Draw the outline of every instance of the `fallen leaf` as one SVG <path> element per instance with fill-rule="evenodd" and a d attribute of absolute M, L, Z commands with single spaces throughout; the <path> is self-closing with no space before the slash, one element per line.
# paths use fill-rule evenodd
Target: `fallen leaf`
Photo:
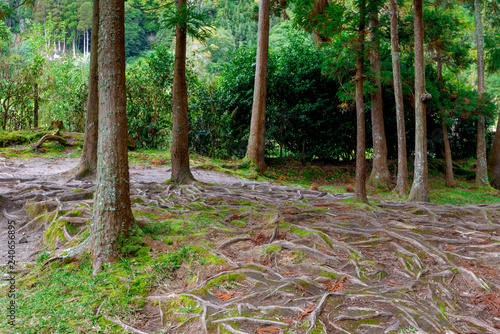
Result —
<path fill-rule="evenodd" d="M 315 309 L 315 305 L 314 304 L 310 304 L 306 310 L 299 315 L 298 320 L 301 321 L 302 321 L 302 320 L 305 316 L 309 314 Z"/>

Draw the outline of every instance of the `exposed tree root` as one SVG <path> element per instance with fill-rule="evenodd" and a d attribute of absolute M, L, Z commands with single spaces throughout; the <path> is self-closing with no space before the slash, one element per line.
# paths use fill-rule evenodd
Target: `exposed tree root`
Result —
<path fill-rule="evenodd" d="M 220 330 L 236 333 L 264 333 L 271 329 L 276 332 L 290 330 L 302 334 L 316 330 L 327 333 L 359 333 L 368 328 L 380 332 L 396 331 L 409 326 L 424 333 L 437 333 L 452 330 L 460 332 L 475 332 L 477 328 L 493 333 L 500 333 L 493 325 L 498 317 L 497 300 L 489 295 L 498 296 L 500 284 L 500 222 L 500 205 L 443 206 L 427 203 L 403 203 L 383 201 L 376 206 L 366 207 L 342 202 L 353 194 L 330 194 L 318 191 L 243 181 L 238 183 L 219 185 L 197 183 L 184 186 L 136 182 L 131 185 L 133 208 L 143 227 L 158 224 L 165 227 L 174 222 L 182 221 L 198 234 L 194 237 L 171 234 L 172 245 L 163 244 L 155 250 L 157 254 L 189 244 L 213 260 L 197 267 L 186 264 L 171 277 L 161 277 L 148 299 L 163 301 L 187 298 L 198 305 L 199 312 L 177 321 L 163 302 L 159 306 L 161 319 L 173 324 L 168 333 L 195 332 L 215 333 Z M 38 230 L 55 234 L 62 241 L 45 265 L 58 260 L 70 261 L 90 250 L 90 238 L 80 240 L 91 220 L 93 183 L 75 180 L 63 183 L 28 178 L 14 180 L 4 196 L 11 199 L 27 200 L 25 210 L 31 215 L 20 231 L 25 232 Z M 120 321 L 109 320 L 130 331 L 136 330 Z M 196 278 L 183 276 L 189 270 Z M 48 235 L 46 240 L 54 240 L 54 235 Z"/>

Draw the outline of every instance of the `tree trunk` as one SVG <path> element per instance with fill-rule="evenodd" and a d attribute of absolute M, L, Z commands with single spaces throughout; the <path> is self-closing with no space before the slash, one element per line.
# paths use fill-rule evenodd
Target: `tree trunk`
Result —
<path fill-rule="evenodd" d="M 479 115 L 477 126 L 477 157 L 476 178 L 475 183 L 479 186 L 489 186 L 486 155 L 485 124 L 485 119 L 483 115 Z M 485 90 L 484 81 L 484 70 L 485 66 L 484 59 L 484 40 L 481 16 L 481 11 L 480 0 L 474 0 L 474 16 L 476 28 L 477 54 L 478 86 L 478 92 L 481 100 Z"/>
<path fill-rule="evenodd" d="M 406 139 L 406 134 L 404 116 L 404 108 L 402 88 L 400 64 L 399 59 L 399 46 L 398 23 L 398 19 L 397 0 L 390 0 L 391 26 L 391 43 L 392 63 L 396 108 L 397 126 L 398 148 L 398 168 L 396 189 L 401 196 L 406 196 L 408 193 L 408 175 L 407 162 Z"/>
<path fill-rule="evenodd" d="M 94 175 L 97 171 L 97 152 L 99 111 L 98 113 L 99 105 L 98 78 L 98 51 L 99 29 L 99 0 L 94 0 L 93 9 L 92 27 L 93 37 L 91 40 L 91 47 L 88 94 L 87 103 L 86 121 L 84 143 L 82 151 L 82 155 L 79 164 L 76 169 L 75 177 L 80 178 L 89 174 Z"/>
<path fill-rule="evenodd" d="M 425 84 L 423 36 L 423 17 L 422 0 L 414 0 L 414 32 L 415 66 L 415 150 L 414 173 L 414 178 L 408 201 L 428 202 L 428 177 L 427 154 L 426 121 L 426 104 L 431 96 L 425 92 Z"/>
<path fill-rule="evenodd" d="M 265 170 L 265 117 L 266 107 L 267 85 L 268 54 L 269 38 L 269 27 L 270 5 L 270 0 L 261 0 L 259 8 L 258 39 L 256 63 L 256 70 L 251 120 L 250 133 L 246 156 L 256 164 L 257 171 L 262 174 Z"/>
<path fill-rule="evenodd" d="M 451 149 L 446 121 L 446 117 L 442 114 L 441 118 L 443 138 L 444 147 L 445 155 L 445 182 L 446 186 L 450 187 L 454 187 L 454 182 L 453 167 L 452 162 Z M 441 92 L 443 87 L 442 66 L 442 57 L 441 52 L 437 51 L 437 74 L 439 90 Z M 443 113 L 446 111 L 442 110 Z"/>
<path fill-rule="evenodd" d="M 500 189 L 500 116 L 499 118 L 495 136 L 491 150 L 488 162 L 489 170 L 493 178 L 492 181 L 492 186 L 496 188 L 496 189 Z"/>
<path fill-rule="evenodd" d="M 173 92 L 172 100 L 173 116 L 173 121 L 171 151 L 172 170 L 171 181 L 181 184 L 192 182 L 194 179 L 189 167 L 189 149 L 188 134 L 189 130 L 188 115 L 187 87 L 186 78 L 186 49 L 187 31 L 185 26 L 177 25 L 176 32 L 175 62 L 174 67 Z M 177 0 L 177 10 L 181 10 L 182 7 L 186 5 L 187 0 Z"/>
<path fill-rule="evenodd" d="M 72 42 L 73 58 L 77 57 L 76 56 L 75 40 L 75 37 L 73 37 Z"/>
<path fill-rule="evenodd" d="M 34 86 L 34 109 L 33 116 L 34 128 L 38 128 L 39 116 L 39 88 L 38 83 L 35 83 Z"/>
<path fill-rule="evenodd" d="M 126 102 L 125 77 L 124 11 L 124 0 L 109 0 L 100 2 L 100 33 L 99 48 L 107 51 L 99 53 L 99 99 L 100 103 L 99 126 L 97 187 L 94 199 L 94 211 L 91 227 L 92 235 L 92 255 L 94 262 L 94 275 L 99 272 L 102 264 L 117 260 L 119 256 L 119 239 L 127 236 L 134 220 L 131 209 L 129 186 L 129 172 L 128 168 Z"/>
<path fill-rule="evenodd" d="M 378 13 L 375 13 L 371 19 L 369 24 L 370 28 L 370 38 L 373 44 L 370 54 L 370 67 L 375 77 L 373 82 L 376 88 L 375 92 L 371 94 L 372 108 L 371 112 L 372 124 L 373 152 L 373 162 L 372 173 L 367 183 L 377 188 L 387 188 L 390 184 L 390 175 L 387 163 L 387 146 L 385 134 L 383 110 L 382 91 L 381 83 L 380 79 L 381 69 L 379 48 L 379 44 L 375 35 L 374 30 L 379 24 Z"/>
<path fill-rule="evenodd" d="M 8 112 L 9 108 L 7 106 L 6 108 L 6 103 L 4 100 L 3 105 L 4 113 L 4 117 L 2 118 L 4 118 L 2 126 L 2 130 L 4 130 L 5 132 L 7 123 L 8 117 Z"/>
<path fill-rule="evenodd" d="M 356 103 L 357 133 L 356 165 L 355 188 L 355 198 L 364 202 L 368 202 L 366 192 L 366 153 L 365 140 L 366 142 L 365 129 L 364 98 L 363 99 L 364 65 L 364 49 L 365 19 L 364 15 L 365 0 L 360 1 L 360 19 L 358 35 L 356 59 L 356 88 L 355 99 Z"/>
<path fill-rule="evenodd" d="M 447 187 L 454 187 L 454 181 L 453 168 L 451 152 L 451 148 L 449 139 L 447 126 L 445 117 L 441 116 L 442 127 L 443 137 L 445 156 L 445 182 Z"/>

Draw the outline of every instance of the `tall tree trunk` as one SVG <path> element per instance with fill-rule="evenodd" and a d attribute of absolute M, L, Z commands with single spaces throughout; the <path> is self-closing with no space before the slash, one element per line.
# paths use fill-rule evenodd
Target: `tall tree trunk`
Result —
<path fill-rule="evenodd" d="M 379 47 L 379 43 L 374 31 L 379 25 L 378 13 L 374 13 L 369 23 L 370 31 L 370 38 L 373 43 L 373 46 L 370 52 L 370 60 L 371 70 L 374 74 L 374 84 L 376 88 L 375 92 L 371 94 L 372 108 L 371 112 L 372 124 L 373 152 L 373 165 L 371 175 L 368 181 L 369 184 L 378 188 L 387 188 L 390 184 L 390 175 L 387 163 L 387 147 L 384 124 L 382 93 L 381 80 L 380 82 L 381 69 Z"/>
<path fill-rule="evenodd" d="M 444 149 L 445 155 L 445 183 L 447 187 L 454 187 L 454 180 L 452 160 L 451 151 L 451 147 L 448 134 L 448 130 L 446 122 L 446 117 L 442 114 L 441 118 L 443 138 Z M 440 92 L 443 90 L 442 63 L 442 57 L 441 52 L 437 51 L 437 70 L 438 84 Z M 443 114 L 446 111 L 442 110 Z"/>
<path fill-rule="evenodd" d="M 493 143 L 488 161 L 488 165 L 490 172 L 493 177 L 492 184 L 496 189 L 500 189 L 500 115 L 499 117 L 495 137 Z"/>
<path fill-rule="evenodd" d="M 393 76 L 395 96 L 397 125 L 398 151 L 398 168 L 396 189 L 401 196 L 406 196 L 408 193 L 408 173 L 407 162 L 406 139 L 406 135 L 404 115 L 404 109 L 402 87 L 399 54 L 398 16 L 397 0 L 390 0 L 391 28 L 391 48 L 392 58 Z"/>
<path fill-rule="evenodd" d="M 252 111 L 249 140 L 246 155 L 250 159 L 255 163 L 259 173 L 263 173 L 266 169 L 265 164 L 265 119 L 266 107 L 267 85 L 268 55 L 269 39 L 269 27 L 270 5 L 270 0 L 261 0 L 259 8 L 258 38 L 256 64 L 256 70 Z"/>
<path fill-rule="evenodd" d="M 76 52 L 75 41 L 75 37 L 73 36 L 72 42 L 73 58 L 77 57 L 76 56 Z"/>
<path fill-rule="evenodd" d="M 364 59 L 365 29 L 366 25 L 365 20 L 365 1 L 363 0 L 360 3 L 360 18 L 358 35 L 356 59 L 356 88 L 355 99 L 356 103 L 357 135 L 356 162 L 355 191 L 355 198 L 368 203 L 366 192 L 366 147 L 365 125 L 364 102 L 363 93 L 364 71 Z"/>
<path fill-rule="evenodd" d="M 89 174 L 94 175 L 97 171 L 97 156 L 99 111 L 98 72 L 98 52 L 99 30 L 99 0 L 94 0 L 93 7 L 92 29 L 93 35 L 91 41 L 90 58 L 89 81 L 87 103 L 86 121 L 84 143 L 82 153 L 79 164 L 76 168 L 75 178 L 80 178 Z"/>
<path fill-rule="evenodd" d="M 430 94 L 427 94 L 425 88 L 425 72 L 423 40 L 423 17 L 422 0 L 414 0 L 414 32 L 415 66 L 415 150 L 414 173 L 414 178 L 408 201 L 417 201 L 428 202 L 428 176 L 427 153 L 426 122 L 426 104 L 431 98 Z"/>
<path fill-rule="evenodd" d="M 452 160 L 451 152 L 451 148 L 449 139 L 447 126 L 445 117 L 441 116 L 442 127 L 443 137 L 445 156 L 445 183 L 447 187 L 454 187 L 454 180 Z"/>
<path fill-rule="evenodd" d="M 188 134 L 189 130 L 188 115 L 187 87 L 186 78 L 186 49 L 187 31 L 185 26 L 177 25 L 176 32 L 175 62 L 174 67 L 173 92 L 172 100 L 173 116 L 173 121 L 171 151 L 172 170 L 171 181 L 181 184 L 192 182 L 194 179 L 189 167 L 189 149 Z M 186 4 L 188 0 L 177 0 L 177 10 L 181 10 Z"/>
<path fill-rule="evenodd" d="M 124 0 L 109 0 L 100 2 L 100 33 L 99 48 L 107 52 L 99 52 L 99 99 L 100 103 L 99 124 L 97 188 L 95 194 L 93 219 L 91 227 L 92 235 L 92 255 L 94 262 L 94 275 L 99 272 L 102 264 L 114 261 L 119 258 L 119 238 L 127 237 L 134 220 L 131 209 L 129 186 L 129 171 L 128 166 L 125 74 L 124 14 Z"/>
<path fill-rule="evenodd" d="M 485 119 L 483 115 L 479 115 L 477 123 L 477 157 L 476 178 L 475 183 L 479 186 L 489 186 L 487 166 L 486 151 L 485 128 Z M 484 71 L 485 67 L 484 58 L 484 40 L 481 16 L 481 7 L 480 0 L 474 0 L 474 16 L 476 28 L 477 53 L 478 85 L 478 92 L 481 100 L 485 90 L 484 81 Z"/>
<path fill-rule="evenodd" d="M 38 83 L 35 83 L 34 86 L 34 109 L 33 116 L 34 128 L 38 128 L 39 116 L 39 88 Z"/>

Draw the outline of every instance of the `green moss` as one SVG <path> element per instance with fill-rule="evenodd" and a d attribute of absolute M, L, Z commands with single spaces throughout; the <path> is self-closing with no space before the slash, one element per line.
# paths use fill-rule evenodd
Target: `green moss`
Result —
<path fill-rule="evenodd" d="M 312 234 L 314 232 L 307 231 L 297 228 L 293 226 L 291 226 L 290 229 L 290 231 L 295 233 L 300 236 L 303 236 Z"/>
<path fill-rule="evenodd" d="M 126 256 L 132 256 L 130 255 L 141 256 L 149 255 L 150 247 L 143 247 L 144 243 L 144 234 L 138 226 L 134 226 L 129 232 L 129 236 L 127 237 L 122 233 L 119 238 L 119 248 L 120 252 Z"/>
<path fill-rule="evenodd" d="M 221 285 L 224 283 L 238 281 L 242 281 L 246 278 L 243 274 L 239 273 L 229 273 L 231 274 L 222 275 L 212 280 L 211 280 L 207 283 L 206 288 L 208 289 L 214 286 Z"/>

